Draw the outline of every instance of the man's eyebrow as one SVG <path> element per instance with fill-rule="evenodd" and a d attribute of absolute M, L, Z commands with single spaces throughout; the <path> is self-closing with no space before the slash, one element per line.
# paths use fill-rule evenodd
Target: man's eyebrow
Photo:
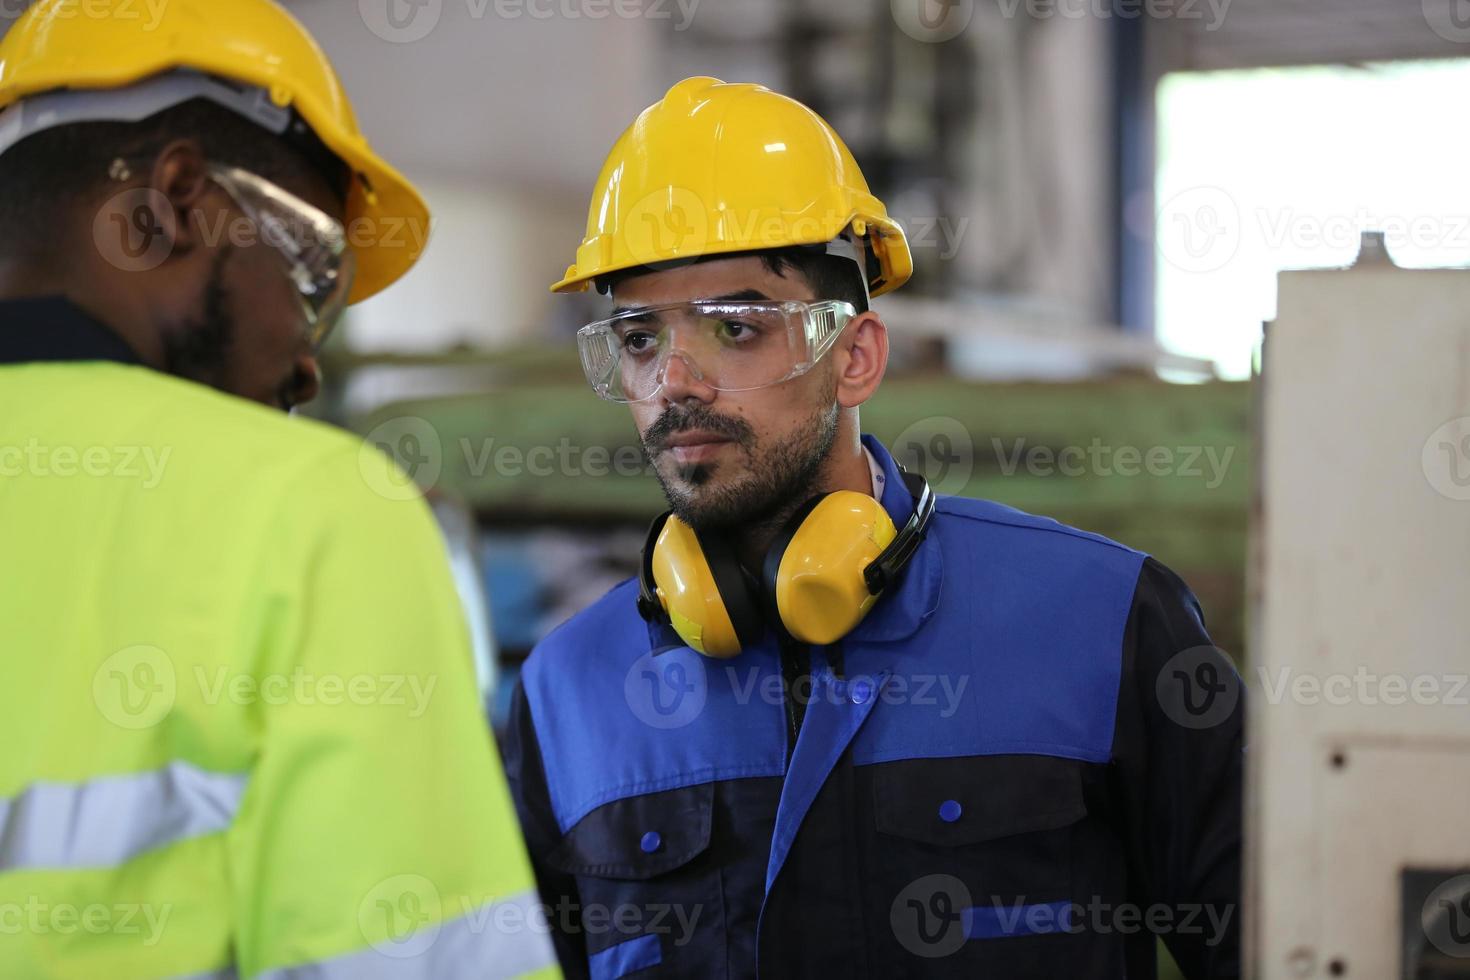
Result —
<path fill-rule="evenodd" d="M 689 301 L 705 303 L 771 301 L 771 297 L 757 289 L 747 289 L 732 293 Z M 615 306 L 609 316 L 613 317 L 638 315 L 651 309 L 655 309 L 666 304 L 656 304 L 652 306 L 635 305 L 631 306 Z"/>

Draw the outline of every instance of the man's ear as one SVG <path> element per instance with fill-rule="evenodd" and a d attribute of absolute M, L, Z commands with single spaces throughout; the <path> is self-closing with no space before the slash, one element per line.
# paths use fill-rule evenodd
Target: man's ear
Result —
<path fill-rule="evenodd" d="M 877 389 L 885 373 L 889 354 L 887 327 L 876 313 L 869 311 L 859 315 L 848 323 L 834 349 L 837 380 L 837 401 L 844 408 L 854 408 L 868 400 Z"/>
<path fill-rule="evenodd" d="M 213 187 L 208 174 L 208 162 L 201 143 L 192 139 L 178 139 L 167 144 L 156 157 L 148 177 L 149 198 L 160 209 L 167 207 L 169 213 L 159 216 L 162 226 L 172 235 L 174 254 L 185 253 L 202 244 L 206 227 L 202 210 L 204 199 Z"/>

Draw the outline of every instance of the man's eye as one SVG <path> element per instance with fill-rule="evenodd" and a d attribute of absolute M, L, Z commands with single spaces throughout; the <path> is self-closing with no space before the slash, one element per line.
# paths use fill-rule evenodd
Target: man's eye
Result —
<path fill-rule="evenodd" d="M 656 346 L 656 335 L 646 331 L 630 331 L 623 336 L 622 341 L 623 347 L 631 353 L 644 353 Z"/>
<path fill-rule="evenodd" d="M 728 320 L 720 322 L 719 333 L 723 339 L 736 342 L 743 342 L 751 340 L 757 335 L 758 331 L 756 327 L 750 324 L 738 321 Z"/>

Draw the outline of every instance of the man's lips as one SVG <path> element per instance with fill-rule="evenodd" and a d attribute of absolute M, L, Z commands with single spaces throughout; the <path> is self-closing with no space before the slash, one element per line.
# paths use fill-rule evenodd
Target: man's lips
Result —
<path fill-rule="evenodd" d="M 658 445 L 659 452 L 669 452 L 677 462 L 684 464 L 703 462 L 718 452 L 721 447 L 734 441 L 727 436 L 705 431 L 688 431 L 671 434 Z"/>

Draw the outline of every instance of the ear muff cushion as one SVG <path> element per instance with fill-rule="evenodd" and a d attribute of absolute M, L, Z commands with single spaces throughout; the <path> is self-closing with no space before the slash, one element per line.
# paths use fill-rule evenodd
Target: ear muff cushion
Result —
<path fill-rule="evenodd" d="M 774 549 L 767 555 L 765 580 L 770 602 L 774 602 L 782 628 L 799 641 L 821 645 L 831 644 L 850 632 L 871 609 L 877 597 L 869 591 L 862 571 L 897 537 L 897 528 L 880 502 L 869 495 L 851 491 L 837 491 L 809 503 L 799 524 L 790 530 L 778 554 Z"/>
<path fill-rule="evenodd" d="M 765 621 L 751 586 L 732 546 L 726 538 L 697 535 L 712 578 L 741 648 L 755 646 L 764 635 Z"/>

